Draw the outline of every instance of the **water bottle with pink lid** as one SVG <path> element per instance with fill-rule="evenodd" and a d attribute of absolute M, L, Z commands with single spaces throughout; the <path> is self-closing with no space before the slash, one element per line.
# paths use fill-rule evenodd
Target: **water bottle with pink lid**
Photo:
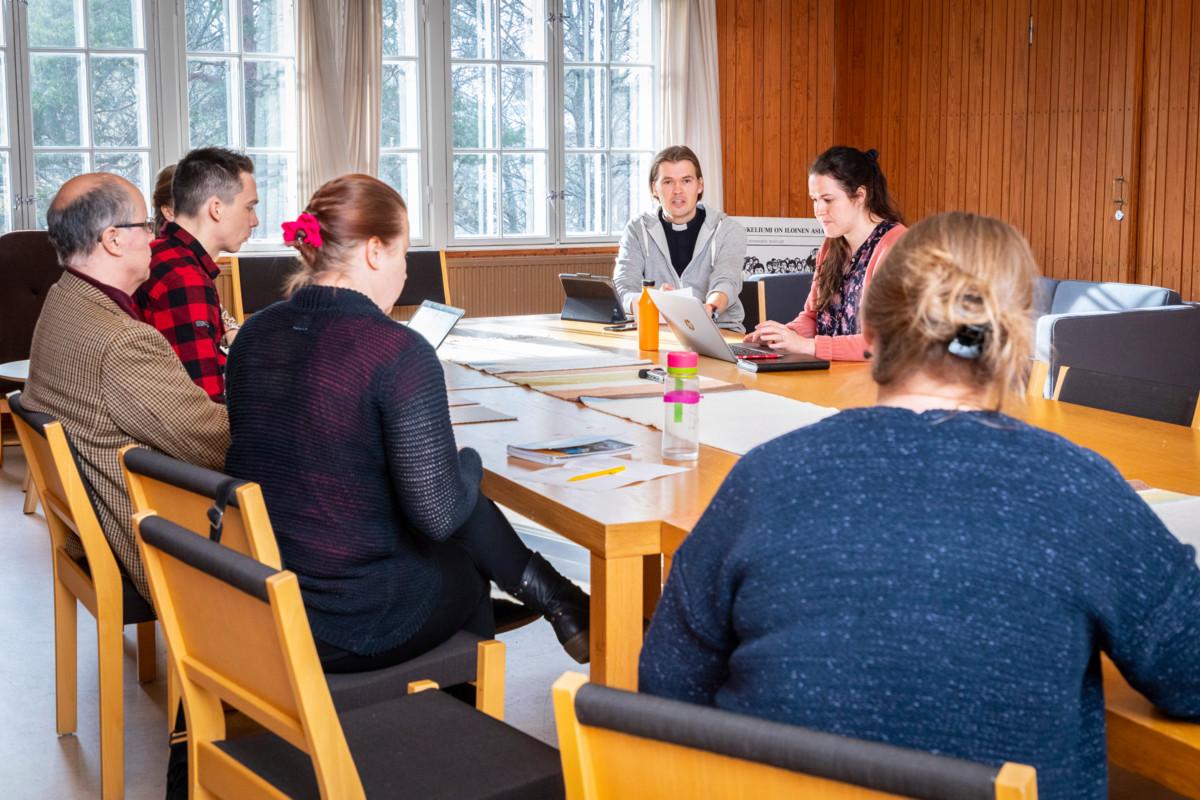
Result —
<path fill-rule="evenodd" d="M 698 368 L 698 355 L 694 352 L 669 352 L 668 365 L 663 397 L 665 414 L 662 442 L 662 458 L 670 460 L 697 460 L 699 453 L 699 404 L 700 398 Z"/>

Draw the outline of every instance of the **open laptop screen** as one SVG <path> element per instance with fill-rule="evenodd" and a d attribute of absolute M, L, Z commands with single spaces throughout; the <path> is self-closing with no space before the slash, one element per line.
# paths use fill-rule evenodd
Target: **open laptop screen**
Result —
<path fill-rule="evenodd" d="M 407 325 L 428 340 L 435 349 L 441 344 L 454 326 L 465 314 L 465 310 L 426 300 L 421 305 Z"/>

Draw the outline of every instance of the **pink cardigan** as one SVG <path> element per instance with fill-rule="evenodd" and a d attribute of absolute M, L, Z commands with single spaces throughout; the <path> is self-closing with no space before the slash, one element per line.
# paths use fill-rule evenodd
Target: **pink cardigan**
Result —
<path fill-rule="evenodd" d="M 815 336 L 815 354 L 818 358 L 834 361 L 866 361 L 864 337 L 860 334 L 837 336 Z M 818 285 L 817 279 L 828 247 L 827 242 L 819 252 L 817 258 L 817 272 L 803 310 L 795 320 L 787 324 L 788 328 L 807 338 L 813 338 L 816 330 L 816 308 Z M 883 236 L 877 244 L 867 267 L 862 290 L 865 295 L 877 267 L 887 253 L 907 229 L 904 225 L 896 225 Z"/>

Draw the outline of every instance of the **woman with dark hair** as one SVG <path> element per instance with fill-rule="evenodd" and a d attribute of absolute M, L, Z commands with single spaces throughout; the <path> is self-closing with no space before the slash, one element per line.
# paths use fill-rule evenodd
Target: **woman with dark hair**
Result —
<path fill-rule="evenodd" d="M 834 146 L 818 156 L 809 170 L 809 190 L 815 214 L 825 230 L 826 240 L 817 256 L 816 274 L 803 312 L 787 325 L 776 321 L 762 321 L 744 340 L 749 343 L 766 344 L 779 351 L 812 355 L 828 360 L 861 361 L 867 357 L 860 322 L 860 305 L 877 266 L 906 229 L 891 196 L 875 150 L 860 151 L 852 147 Z"/>
<path fill-rule="evenodd" d="M 406 203 L 391 187 L 367 175 L 346 175 L 320 186 L 297 221 L 283 224 L 285 241 L 297 250 L 302 266 L 291 283 L 292 297 L 255 314 L 242 329 L 228 361 L 227 388 L 231 435 L 226 472 L 262 485 L 284 565 L 298 574 L 311 626 L 325 671 L 354 672 L 380 668 L 424 653 L 464 628 L 485 637 L 495 634 L 489 580 L 550 621 L 568 654 L 583 663 L 588 657 L 588 597 L 523 544 L 498 508 L 480 491 L 481 459 L 473 449 L 457 450 L 451 428 L 443 370 L 429 342 L 387 316 L 405 283 L 409 236 Z"/>
<path fill-rule="evenodd" d="M 152 201 L 156 235 L 160 235 L 166 223 L 173 222 L 175 218 L 174 209 L 174 203 L 172 191 L 172 182 L 176 166 L 172 164 L 163 168 L 158 174 L 156 178 Z"/>
<path fill-rule="evenodd" d="M 739 460 L 678 552 L 640 656 L 639 690 L 848 736 L 994 764 L 1010 761 L 1035 766 L 1040 798 L 1107 798 L 1104 699 L 1099 656 L 1105 652 L 1135 688 L 1170 715 L 1200 719 L 1200 575 L 1195 550 L 1176 539 L 1110 463 L 1089 450 L 1000 413 L 1023 398 L 1033 340 L 1031 314 L 1037 269 L 1027 243 L 1011 225 L 988 217 L 954 212 L 924 219 L 905 234 L 880 267 L 864 302 L 862 320 L 878 394 L 876 407 L 850 409 L 762 445 Z M 782 476 L 786 490 L 762 491 Z"/>

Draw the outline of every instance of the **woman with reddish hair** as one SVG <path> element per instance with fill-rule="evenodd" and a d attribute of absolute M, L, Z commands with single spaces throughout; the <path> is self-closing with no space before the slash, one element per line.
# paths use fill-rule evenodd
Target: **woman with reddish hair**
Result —
<path fill-rule="evenodd" d="M 227 364 L 227 390 L 232 440 L 225 471 L 262 485 L 285 567 L 298 574 L 311 626 L 324 667 L 331 672 L 365 671 L 404 661 L 429 650 L 464 628 L 485 637 L 494 634 L 489 581 L 548 619 L 567 652 L 582 663 L 588 655 L 588 597 L 522 543 L 499 509 L 480 492 L 481 459 L 473 449 L 457 450 L 451 429 L 443 371 L 429 342 L 387 316 L 405 283 L 409 228 L 405 203 L 395 189 L 368 175 L 346 175 L 320 186 L 297 221 L 283 224 L 286 242 L 297 250 L 302 266 L 290 282 L 291 297 L 255 314 L 243 328 Z"/>

